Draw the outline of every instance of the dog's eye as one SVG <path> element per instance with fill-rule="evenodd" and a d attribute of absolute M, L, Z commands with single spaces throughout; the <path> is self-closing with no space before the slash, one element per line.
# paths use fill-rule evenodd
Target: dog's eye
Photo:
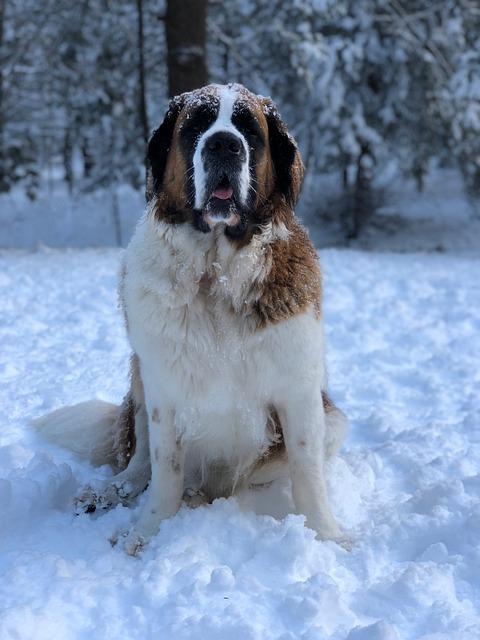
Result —
<path fill-rule="evenodd" d="M 196 115 L 198 116 L 193 117 L 190 123 L 190 128 L 196 130 L 200 129 L 204 127 L 208 120 L 205 116 L 200 115 Z"/>
<path fill-rule="evenodd" d="M 247 139 L 251 147 L 252 146 L 258 146 L 263 143 L 263 137 L 258 122 L 252 113 L 246 109 L 242 109 L 235 113 L 232 119 L 233 124 L 241 131 Z"/>
<path fill-rule="evenodd" d="M 215 114 L 212 109 L 204 108 L 199 108 L 191 114 L 185 122 L 185 128 L 191 132 L 197 135 L 204 132 L 213 122 L 215 118 Z"/>

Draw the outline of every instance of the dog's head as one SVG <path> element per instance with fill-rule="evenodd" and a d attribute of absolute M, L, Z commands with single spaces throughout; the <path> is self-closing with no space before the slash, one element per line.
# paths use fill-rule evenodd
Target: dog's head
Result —
<path fill-rule="evenodd" d="M 297 145 L 288 132 L 275 106 L 270 99 L 255 95 L 240 85 L 211 85 L 175 98 L 171 102 L 163 122 L 153 135 L 148 146 L 148 156 L 150 168 L 147 192 L 148 199 L 161 196 L 170 223 L 185 221 L 185 212 L 189 211 L 196 227 L 206 232 L 218 223 L 224 223 L 231 232 L 245 230 L 249 223 L 258 221 L 258 212 L 275 199 L 292 210 L 297 200 L 303 177 L 303 167 Z"/>

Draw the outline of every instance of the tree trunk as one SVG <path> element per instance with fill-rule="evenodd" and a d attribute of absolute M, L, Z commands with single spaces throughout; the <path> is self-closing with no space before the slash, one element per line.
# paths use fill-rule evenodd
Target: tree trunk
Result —
<path fill-rule="evenodd" d="M 353 194 L 353 215 L 352 226 L 350 232 L 349 239 L 357 239 L 361 230 L 372 213 L 374 206 L 372 195 L 371 182 L 371 171 L 367 168 L 366 163 L 367 159 L 371 159 L 369 145 L 365 143 L 361 145 L 361 152 L 357 159 L 357 167 L 355 184 Z"/>
<path fill-rule="evenodd" d="M 4 134 L 5 121 L 4 106 L 3 102 L 4 98 L 3 89 L 3 65 L 2 61 L 4 58 L 3 42 L 4 36 L 4 22 L 5 16 L 6 0 L 0 0 L 0 192 L 8 190 L 7 178 L 5 168 L 6 164 Z"/>
<path fill-rule="evenodd" d="M 146 102 L 146 88 L 145 73 L 144 50 L 144 30 L 143 7 L 143 0 L 136 0 L 137 10 L 138 42 L 138 68 L 139 90 L 139 118 L 145 143 L 147 143 L 149 135 L 149 129 Z"/>
<path fill-rule="evenodd" d="M 373 212 L 375 206 L 371 183 L 372 178 L 371 171 L 368 167 L 373 161 L 368 144 L 362 144 L 361 151 L 354 165 L 352 159 L 345 156 L 341 175 L 343 190 L 341 206 L 341 222 L 346 241 L 357 239 L 362 229 L 369 217 Z"/>
<path fill-rule="evenodd" d="M 91 178 L 93 171 L 95 162 L 90 151 L 90 146 L 87 132 L 84 130 L 81 140 L 81 150 L 83 161 L 83 178 Z"/>
<path fill-rule="evenodd" d="M 117 190 L 117 184 L 114 182 L 112 190 L 112 213 L 114 232 L 116 246 L 121 247 L 122 245 L 122 234 L 120 213 L 118 197 Z"/>
<path fill-rule="evenodd" d="M 167 55 L 169 95 L 174 96 L 184 92 L 189 91 L 207 84 L 208 75 L 206 61 L 206 24 L 207 0 L 167 0 L 166 25 Z"/>
<path fill-rule="evenodd" d="M 65 128 L 63 144 L 63 155 L 64 175 L 64 179 L 68 186 L 68 188 L 70 195 L 73 191 L 74 184 L 73 161 L 73 148 L 72 139 L 71 126 L 69 126 L 69 121 L 67 121 L 67 125 Z"/>

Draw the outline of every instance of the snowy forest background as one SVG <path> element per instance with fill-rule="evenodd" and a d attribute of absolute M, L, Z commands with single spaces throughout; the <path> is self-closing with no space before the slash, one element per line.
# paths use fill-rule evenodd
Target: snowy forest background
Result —
<path fill-rule="evenodd" d="M 210 82 L 239 81 L 257 93 L 272 96 L 300 145 L 308 175 L 299 210 L 318 245 L 341 244 L 393 246 L 397 237 L 411 249 L 423 234 L 423 248 L 443 250 L 465 228 L 470 239 L 480 217 L 480 6 L 476 0 L 241 0 L 76 0 L 0 0 L 0 246 L 125 244 L 143 207 L 145 143 L 150 131 L 159 124 L 170 95 Z"/>
<path fill-rule="evenodd" d="M 0 640 L 453 640 L 480 638 L 480 393 L 480 0 L 0 0 L 0 579 Z M 330 541 L 317 541 L 294 507 L 289 478 L 194 509 L 181 507 L 135 561 L 108 541 L 137 521 L 146 497 L 103 513 L 74 515 L 73 500 L 85 486 L 111 480 L 111 468 L 94 468 L 75 454 L 44 441 L 31 427 L 32 419 L 93 397 L 120 405 L 128 385 L 130 347 L 116 293 L 121 252 L 144 208 L 145 142 L 151 130 L 159 125 L 170 95 L 210 81 L 239 81 L 258 93 L 271 95 L 301 146 L 308 173 L 298 210 L 320 251 L 329 395 L 348 417 L 351 429 L 339 454 L 326 465 L 329 498 L 337 521 L 354 542 L 350 552 Z M 211 359 L 240 357 L 221 330 Z"/>

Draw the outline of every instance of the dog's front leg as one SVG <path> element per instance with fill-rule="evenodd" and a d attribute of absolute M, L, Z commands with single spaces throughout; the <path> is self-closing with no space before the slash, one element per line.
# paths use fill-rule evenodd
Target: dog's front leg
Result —
<path fill-rule="evenodd" d="M 154 401 L 149 397 L 146 389 L 149 424 L 149 434 L 151 473 L 151 480 L 148 490 L 147 499 L 142 509 L 138 522 L 129 534 L 125 543 L 125 550 L 131 555 L 136 555 L 148 539 L 157 532 L 161 521 L 175 514 L 179 509 L 183 492 L 184 478 L 184 450 L 181 439 L 176 432 L 174 410 L 165 406 L 160 406 L 160 402 Z"/>
<path fill-rule="evenodd" d="M 288 401 L 283 407 L 282 424 L 287 452 L 292 485 L 293 498 L 297 512 L 306 516 L 306 525 L 316 531 L 319 539 L 331 539 L 340 541 L 344 539 L 331 511 L 328 501 L 324 471 L 325 455 L 324 447 L 325 435 L 325 418 L 323 404 L 320 390 L 314 389 L 310 393 L 290 394 Z"/>

